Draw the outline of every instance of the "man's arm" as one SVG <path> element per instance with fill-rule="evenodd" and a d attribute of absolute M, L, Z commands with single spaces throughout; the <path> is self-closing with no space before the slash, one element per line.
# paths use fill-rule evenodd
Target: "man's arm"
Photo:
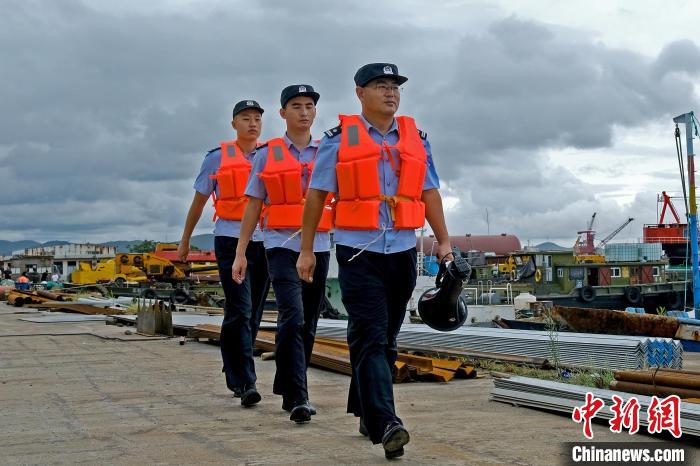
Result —
<path fill-rule="evenodd" d="M 451 254 L 451 245 L 444 215 L 441 196 L 437 189 L 430 189 L 423 191 L 422 200 L 425 204 L 426 219 L 430 225 L 433 232 L 438 243 L 437 258 L 439 262 L 446 256 Z"/>
<path fill-rule="evenodd" d="M 328 192 L 310 188 L 307 192 L 305 204 L 303 212 L 300 254 L 297 263 L 297 270 L 300 278 L 308 283 L 312 282 L 315 265 L 314 244 L 314 240 L 317 228 L 323 212 L 324 205 Z"/>
<path fill-rule="evenodd" d="M 195 191 L 194 197 L 188 212 L 184 228 L 177 252 L 178 257 L 182 262 L 186 261 L 190 246 L 190 242 L 191 236 L 202 214 L 204 208 L 209 197 L 197 191 Z"/>
<path fill-rule="evenodd" d="M 232 269 L 233 278 L 239 285 L 244 281 L 247 267 L 247 260 L 245 254 L 251 237 L 259 220 L 263 204 L 263 200 L 252 196 L 248 196 L 248 202 L 241 221 L 240 228 L 240 233 L 236 250 L 236 255 Z"/>

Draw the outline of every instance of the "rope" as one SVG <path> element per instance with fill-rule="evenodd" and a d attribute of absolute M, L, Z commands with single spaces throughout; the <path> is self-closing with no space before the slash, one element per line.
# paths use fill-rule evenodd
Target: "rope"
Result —
<path fill-rule="evenodd" d="M 357 253 L 352 256 L 348 261 L 349 262 L 353 260 L 361 254 L 370 246 L 380 239 L 388 230 L 388 228 L 384 225 L 382 225 L 382 229 L 379 235 L 371 241 L 367 243 L 361 243 L 357 245 L 359 246 L 363 244 L 364 244 L 364 247 Z"/>

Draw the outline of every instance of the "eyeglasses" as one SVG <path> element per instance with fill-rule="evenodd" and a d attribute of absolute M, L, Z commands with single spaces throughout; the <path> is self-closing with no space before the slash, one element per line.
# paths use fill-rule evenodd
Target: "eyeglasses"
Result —
<path fill-rule="evenodd" d="M 396 94 L 400 94 L 403 90 L 403 88 L 397 85 L 377 84 L 373 86 L 373 88 L 380 93 L 385 94 L 391 91 L 391 93 Z"/>

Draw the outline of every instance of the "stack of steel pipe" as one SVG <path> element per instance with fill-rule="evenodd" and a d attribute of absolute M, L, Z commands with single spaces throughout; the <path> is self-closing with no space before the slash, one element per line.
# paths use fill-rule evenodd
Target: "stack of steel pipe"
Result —
<path fill-rule="evenodd" d="M 591 367 L 615 370 L 628 369 L 640 369 L 658 366 L 676 368 L 682 368 L 683 351 L 682 344 L 672 339 L 664 338 L 559 332 L 554 336 L 545 331 L 537 331 L 474 327 L 463 327 L 451 332 L 440 332 L 421 324 L 404 324 L 398 338 L 399 345 L 408 348 L 412 345 L 427 347 L 439 347 L 542 358 L 552 359 L 552 347 L 555 339 L 560 364 L 575 367 Z M 320 319 L 317 329 L 317 335 L 334 338 L 345 338 L 347 322 L 335 320 Z"/>
<path fill-rule="evenodd" d="M 614 414 L 610 408 L 613 404 L 612 396 L 617 395 L 627 402 L 632 395 L 626 397 L 622 392 L 587 387 L 518 376 L 508 378 L 494 379 L 494 388 L 491 394 L 491 400 L 519 406 L 523 406 L 571 414 L 574 408 L 584 406 L 587 391 L 605 402 L 605 407 L 598 412 L 596 418 L 611 420 Z M 680 402 L 680 421 L 683 435 L 700 436 L 700 404 Z M 645 413 L 648 409 L 652 398 L 641 395 L 634 395 L 640 405 L 640 412 Z M 639 415 L 640 425 L 646 427 L 649 423 L 646 415 Z"/>
<path fill-rule="evenodd" d="M 700 398 L 700 372 L 696 371 L 667 369 L 660 368 L 642 371 L 615 371 L 615 381 L 611 382 L 611 389 L 635 394 L 663 396 L 676 395 L 683 399 L 692 398 Z"/>

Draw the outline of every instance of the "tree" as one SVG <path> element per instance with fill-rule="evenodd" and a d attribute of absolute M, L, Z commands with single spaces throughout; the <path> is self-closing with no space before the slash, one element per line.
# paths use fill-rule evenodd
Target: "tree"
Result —
<path fill-rule="evenodd" d="M 152 240 L 146 240 L 129 246 L 129 251 L 132 253 L 150 253 L 155 251 L 156 242 Z"/>

